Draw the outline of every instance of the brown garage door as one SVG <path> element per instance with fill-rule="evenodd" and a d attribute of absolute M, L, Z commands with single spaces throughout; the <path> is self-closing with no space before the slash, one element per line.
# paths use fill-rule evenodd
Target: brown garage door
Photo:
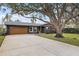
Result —
<path fill-rule="evenodd" d="M 26 27 L 16 26 L 13 26 L 9 27 L 9 34 L 24 34 L 28 33 L 28 28 Z"/>

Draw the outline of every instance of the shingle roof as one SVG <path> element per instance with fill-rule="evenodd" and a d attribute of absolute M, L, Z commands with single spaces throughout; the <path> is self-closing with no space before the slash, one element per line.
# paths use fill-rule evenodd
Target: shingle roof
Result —
<path fill-rule="evenodd" d="M 5 25 L 13 25 L 24 26 L 43 26 L 43 24 L 35 24 L 23 22 L 5 22 Z"/>

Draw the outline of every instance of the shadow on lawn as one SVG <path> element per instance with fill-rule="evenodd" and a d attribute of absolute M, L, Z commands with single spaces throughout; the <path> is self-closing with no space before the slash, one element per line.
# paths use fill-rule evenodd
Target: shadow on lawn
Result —
<path fill-rule="evenodd" d="M 66 33 L 65 35 L 64 33 L 64 38 L 59 38 L 53 37 L 56 35 L 54 34 L 39 34 L 39 36 L 53 40 L 59 41 L 65 43 L 77 46 L 79 46 L 79 34 L 70 34 Z"/>

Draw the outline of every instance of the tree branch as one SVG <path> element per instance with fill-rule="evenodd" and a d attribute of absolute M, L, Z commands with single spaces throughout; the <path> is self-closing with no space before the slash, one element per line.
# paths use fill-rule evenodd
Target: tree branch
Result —
<path fill-rule="evenodd" d="M 67 23 L 70 19 L 75 18 L 78 16 L 79 16 L 79 14 L 75 16 L 73 16 L 71 17 L 66 20 L 65 23 Z"/>
<path fill-rule="evenodd" d="M 43 19 L 36 17 L 28 17 L 24 16 L 22 17 L 29 18 L 35 18 L 40 20 L 48 24 L 52 24 L 50 22 L 46 21 L 43 20 Z"/>

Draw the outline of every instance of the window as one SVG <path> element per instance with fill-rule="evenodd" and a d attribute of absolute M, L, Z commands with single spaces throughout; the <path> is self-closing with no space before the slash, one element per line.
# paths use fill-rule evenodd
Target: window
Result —
<path fill-rule="evenodd" d="M 47 31 L 49 28 L 50 27 L 46 27 Z"/>
<path fill-rule="evenodd" d="M 33 27 L 33 31 L 36 32 L 37 32 L 37 27 Z"/>
<path fill-rule="evenodd" d="M 37 27 L 29 27 L 29 32 L 37 32 Z"/>
<path fill-rule="evenodd" d="M 32 32 L 32 27 L 29 27 L 29 32 Z"/>

